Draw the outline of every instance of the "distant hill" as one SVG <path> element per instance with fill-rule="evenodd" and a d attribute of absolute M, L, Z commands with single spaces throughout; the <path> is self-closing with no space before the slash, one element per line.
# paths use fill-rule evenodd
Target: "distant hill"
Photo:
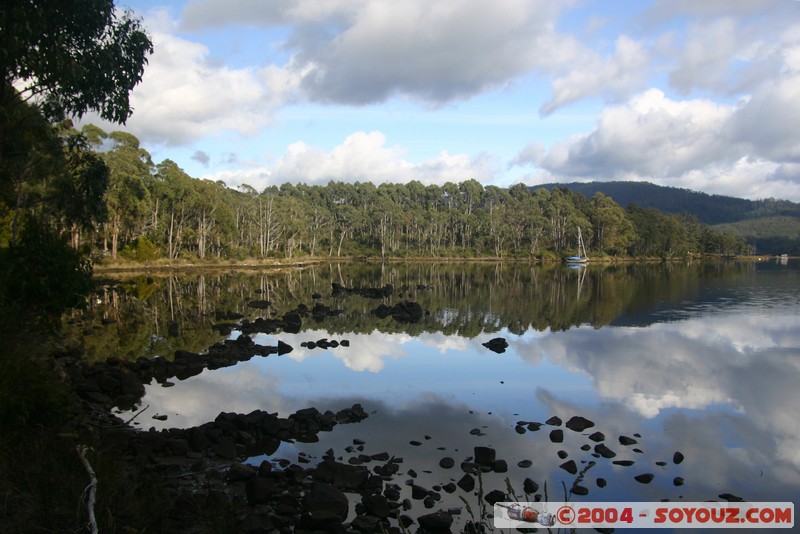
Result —
<path fill-rule="evenodd" d="M 660 186 L 646 182 L 636 182 L 614 181 L 615 182 L 555 183 L 534 186 L 530 189 L 544 188 L 551 190 L 555 187 L 571 190 L 590 198 L 597 192 L 602 192 L 623 207 L 634 204 L 640 207 L 654 208 L 665 213 L 689 213 L 695 215 L 701 222 L 732 233 L 756 245 L 757 251 L 763 254 L 781 253 L 800 254 L 800 204 L 785 200 L 767 199 L 754 201 L 729 196 L 713 195 L 680 188 Z"/>

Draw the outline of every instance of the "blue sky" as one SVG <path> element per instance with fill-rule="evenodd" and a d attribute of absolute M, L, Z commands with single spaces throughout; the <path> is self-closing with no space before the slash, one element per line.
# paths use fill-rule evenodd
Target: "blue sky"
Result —
<path fill-rule="evenodd" d="M 246 183 L 258 189 L 287 182 L 324 184 L 331 180 L 442 183 L 473 178 L 486 185 L 536 184 L 553 181 L 637 180 L 753 199 L 773 197 L 800 201 L 800 2 L 793 0 L 665 0 L 616 2 L 521 0 L 196 0 L 130 0 L 117 4 L 141 17 L 156 46 L 143 79 L 132 95 L 133 114 L 124 128 L 138 137 L 157 162 L 169 157 L 194 177 L 226 181 L 232 188 Z M 87 117 L 107 130 L 122 129 Z"/>

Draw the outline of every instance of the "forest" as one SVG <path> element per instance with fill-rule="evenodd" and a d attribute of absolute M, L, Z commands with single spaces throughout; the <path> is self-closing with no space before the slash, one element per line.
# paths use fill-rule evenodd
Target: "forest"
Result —
<path fill-rule="evenodd" d="M 21 181 L 11 197 L 17 204 L 4 207 L 2 242 L 7 244 L 17 232 L 16 212 L 24 211 L 67 234 L 74 248 L 89 254 L 95 260 L 119 258 L 136 261 L 187 259 L 191 260 L 316 257 L 365 257 L 394 258 L 427 257 L 556 259 L 577 253 L 579 229 L 591 257 L 684 257 L 691 254 L 734 255 L 747 252 L 746 243 L 730 234 L 714 231 L 690 214 L 665 214 L 653 208 L 623 207 L 599 191 L 590 198 L 563 188 L 533 190 L 521 183 L 505 189 L 471 180 L 437 186 L 413 181 L 403 184 L 348 183 L 332 181 L 325 185 L 284 184 L 259 191 L 245 185 L 233 190 L 221 182 L 192 178 L 169 158 L 156 164 L 134 135 L 123 131 L 106 132 L 90 123 L 77 132 L 68 125 L 56 132 L 67 155 L 80 168 L 107 168 L 106 189 L 88 178 L 79 183 L 43 173 L 38 181 Z M 72 205 L 50 209 L 71 200 Z"/>

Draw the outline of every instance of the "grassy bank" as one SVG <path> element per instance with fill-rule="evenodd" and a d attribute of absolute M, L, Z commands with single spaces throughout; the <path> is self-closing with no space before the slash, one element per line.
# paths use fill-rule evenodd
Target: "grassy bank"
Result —
<path fill-rule="evenodd" d="M 222 269 L 227 270 L 281 270 L 306 267 L 320 264 L 341 262 L 390 263 L 519 263 L 550 264 L 563 262 L 563 258 L 551 257 L 462 257 L 454 256 L 432 257 L 427 256 L 409 257 L 392 257 L 382 258 L 375 256 L 341 257 L 325 257 L 314 257 L 253 259 L 242 260 L 215 258 L 202 260 L 192 259 L 159 260 L 139 262 L 122 259 L 105 259 L 94 264 L 95 274 L 134 272 L 160 272 Z M 650 263 L 697 261 L 768 261 L 774 259 L 770 256 L 742 256 L 730 257 L 702 255 L 696 255 L 689 257 L 675 257 L 667 259 L 658 257 L 605 256 L 590 257 L 589 264 Z"/>

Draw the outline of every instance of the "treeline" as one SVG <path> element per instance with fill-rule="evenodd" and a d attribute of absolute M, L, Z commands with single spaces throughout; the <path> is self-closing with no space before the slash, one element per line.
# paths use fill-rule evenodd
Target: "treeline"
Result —
<path fill-rule="evenodd" d="M 221 182 L 191 178 L 171 159 L 155 164 L 134 135 L 119 131 L 107 133 L 92 124 L 81 129 L 90 155 L 102 159 L 109 171 L 102 216 L 95 225 L 71 223 L 62 230 L 70 233 L 74 245 L 88 250 L 96 257 L 121 257 L 136 261 L 216 258 L 233 259 L 310 256 L 319 257 L 448 257 L 556 258 L 577 254 L 579 229 L 590 256 L 681 257 L 690 254 L 736 255 L 746 252 L 745 243 L 729 234 L 714 231 L 690 215 L 667 215 L 653 208 L 622 207 L 602 192 L 590 197 L 561 188 L 532 190 L 523 183 L 507 188 L 480 185 L 476 180 L 427 186 L 415 181 L 404 184 L 343 183 L 335 181 L 323 186 L 285 184 L 258 191 L 246 185 L 233 190 Z M 46 206 L 41 206 L 40 213 L 46 215 Z"/>

